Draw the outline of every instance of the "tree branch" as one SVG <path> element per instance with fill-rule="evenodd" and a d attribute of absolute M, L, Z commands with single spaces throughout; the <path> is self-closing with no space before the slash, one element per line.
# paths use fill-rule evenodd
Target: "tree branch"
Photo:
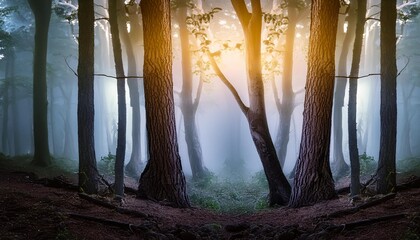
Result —
<path fill-rule="evenodd" d="M 275 77 L 274 76 L 270 78 L 272 83 L 273 93 L 275 102 L 278 112 L 281 112 L 282 105 L 280 100 L 277 88 L 275 81 Z"/>
<path fill-rule="evenodd" d="M 335 78 L 339 78 L 358 79 L 364 78 L 372 76 L 379 76 L 382 74 L 378 73 L 371 73 L 373 74 L 369 74 L 361 76 L 354 76 L 356 77 L 348 76 L 335 76 Z"/>
<path fill-rule="evenodd" d="M 231 2 L 236 13 L 243 28 L 244 30 L 247 27 L 252 15 L 249 13 L 245 3 L 244 0 L 231 0 Z"/>
<path fill-rule="evenodd" d="M 230 91 L 234 97 L 240 108 L 242 112 L 247 116 L 248 108 L 243 102 L 237 91 L 231 83 L 222 72 L 220 69 L 213 56 L 210 52 L 211 51 L 207 50 L 207 54 L 208 56 L 213 69 L 218 76 L 221 80 L 227 87 Z"/>
<path fill-rule="evenodd" d="M 193 108 L 194 112 L 196 112 L 198 108 L 199 103 L 201 98 L 203 86 L 203 82 L 204 82 L 201 78 L 201 76 L 199 82 L 199 83 L 196 95 L 196 97 L 193 103 Z"/>

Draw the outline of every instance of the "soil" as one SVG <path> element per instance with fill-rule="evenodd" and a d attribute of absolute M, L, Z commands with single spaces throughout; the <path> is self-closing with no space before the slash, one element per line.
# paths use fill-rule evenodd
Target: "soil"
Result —
<path fill-rule="evenodd" d="M 420 239 L 420 191 L 419 184 L 407 184 L 394 195 L 387 196 L 384 201 L 372 206 L 362 205 L 384 196 L 377 196 L 355 200 L 350 199 L 346 193 L 333 200 L 322 202 L 313 206 L 298 208 L 283 207 L 266 210 L 251 214 L 223 214 L 197 208 L 179 209 L 146 200 L 137 199 L 133 193 L 127 191 L 126 198 L 121 202 L 108 197 L 90 196 L 78 194 L 74 179 L 61 177 L 39 179 L 35 174 L 2 169 L 0 173 L 0 239 L 165 239 L 182 239 L 186 240 L 203 239 L 301 239 Z M 399 181 L 405 183 L 417 178 L 409 176 Z"/>

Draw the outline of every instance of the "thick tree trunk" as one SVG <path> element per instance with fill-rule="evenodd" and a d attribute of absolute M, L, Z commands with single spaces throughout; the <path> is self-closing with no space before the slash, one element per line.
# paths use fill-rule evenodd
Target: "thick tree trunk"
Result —
<path fill-rule="evenodd" d="M 298 207 L 313 204 L 323 200 L 331 199 L 336 197 L 329 161 L 330 140 L 332 108 L 333 102 L 335 65 L 334 61 L 339 4 L 338 0 L 333 1 L 327 0 L 312 0 L 310 39 L 308 59 L 308 69 L 304 107 L 302 137 L 294 182 L 294 187 L 289 205 L 293 207 Z"/>
<path fill-rule="evenodd" d="M 189 160 L 192 172 L 193 179 L 198 180 L 208 174 L 207 170 L 204 166 L 202 158 L 203 158 L 201 145 L 197 130 L 196 121 L 196 112 L 198 107 L 199 99 L 193 100 L 192 94 L 193 90 L 193 80 L 190 48 L 189 37 L 189 33 L 186 22 L 188 6 L 187 5 L 187 0 L 186 2 L 181 3 L 178 10 L 178 21 L 180 28 L 180 35 L 182 55 L 182 71 L 183 81 L 181 95 L 181 110 L 184 117 L 185 140 L 187 145 Z"/>
<path fill-rule="evenodd" d="M 355 196 L 360 194 L 360 167 L 357 134 L 356 109 L 357 111 L 357 90 L 358 78 L 356 78 L 359 74 L 360 63 L 362 50 L 364 29 L 367 7 L 367 0 L 357 0 L 357 19 L 355 40 L 353 50 L 353 56 L 351 69 L 350 73 L 349 84 L 349 96 L 348 119 L 349 150 L 350 157 L 351 175 L 351 195 Z"/>
<path fill-rule="evenodd" d="M 333 109 L 333 157 L 332 166 L 333 172 L 335 176 L 340 177 L 346 175 L 349 169 L 349 167 L 344 160 L 343 149 L 343 124 L 342 119 L 344 103 L 345 92 L 347 83 L 347 78 L 337 78 L 335 81 L 335 87 Z M 355 36 L 356 20 L 356 5 L 354 1 L 352 1 L 349 7 L 347 20 L 348 24 L 347 32 L 345 35 L 340 55 L 337 74 L 340 76 L 348 76 L 347 66 L 348 68 L 348 54 L 351 48 L 354 41 Z"/>
<path fill-rule="evenodd" d="M 381 14 L 380 18 L 381 24 L 381 32 L 380 36 L 381 42 L 381 86 L 380 125 L 380 147 L 377 174 L 378 179 L 376 188 L 377 192 L 383 194 L 396 191 L 396 140 L 397 110 L 396 97 L 397 99 L 396 88 L 397 71 L 396 62 L 396 17 L 397 13 L 396 8 L 396 0 L 381 0 Z"/>
<path fill-rule="evenodd" d="M 129 91 L 130 100 L 130 104 L 132 109 L 132 130 L 131 134 L 132 140 L 132 150 L 129 163 L 125 167 L 126 172 L 131 176 L 139 177 L 140 176 L 142 160 L 141 162 L 141 128 L 140 105 L 139 82 L 139 78 L 131 78 L 127 80 Z M 127 57 L 127 70 L 129 76 L 137 76 L 137 62 L 135 58 L 133 43 L 130 39 L 126 24 L 127 20 L 125 16 L 124 4 L 121 0 L 118 6 L 119 8 L 118 20 L 120 33 L 120 37 L 124 46 Z M 131 30 L 136 31 L 133 28 L 137 23 L 130 22 Z"/>
<path fill-rule="evenodd" d="M 80 191 L 90 194 L 95 194 L 98 190 L 98 181 L 99 177 L 96 164 L 94 133 L 94 0 L 85 0 L 79 2 L 79 10 L 78 14 L 79 18 L 79 51 L 78 74 L 78 132 L 79 154 L 79 185 Z"/>
<path fill-rule="evenodd" d="M 126 144 L 126 107 L 125 84 L 125 76 L 122 58 L 122 54 L 119 30 L 118 25 L 117 0 L 108 0 L 109 8 L 109 21 L 111 29 L 112 41 L 113 50 L 117 81 L 118 110 L 118 128 L 116 156 L 115 167 L 115 182 L 114 187 L 115 193 L 117 197 L 124 197 L 124 167 Z"/>
<path fill-rule="evenodd" d="M 51 14 L 52 0 L 36 1 L 38 0 L 27 0 L 35 17 L 35 42 L 33 66 L 33 103 L 34 123 L 33 121 L 35 151 L 34 154 L 33 164 L 43 166 L 51 165 L 51 159 L 49 150 L 48 133 L 48 122 L 47 113 L 48 109 L 47 94 L 47 84 L 46 73 L 48 37 L 49 25 Z"/>
<path fill-rule="evenodd" d="M 170 202 L 177 207 L 189 207 L 190 205 L 186 190 L 186 184 L 184 175 L 182 169 L 177 140 L 173 92 L 172 71 L 172 60 L 170 2 L 169 0 L 142 0 L 140 4 L 143 18 L 144 40 L 144 47 L 145 51 L 144 62 L 144 82 L 146 114 L 146 125 L 148 136 L 149 159 L 145 169 L 140 178 L 138 190 L 139 197 L 143 197 L 160 201 L 166 201 Z"/>

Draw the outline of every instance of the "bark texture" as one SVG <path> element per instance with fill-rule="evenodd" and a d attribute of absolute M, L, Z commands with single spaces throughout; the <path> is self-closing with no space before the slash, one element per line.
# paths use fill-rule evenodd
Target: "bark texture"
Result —
<path fill-rule="evenodd" d="M 48 118 L 47 81 L 46 76 L 47 60 L 48 38 L 49 26 L 51 15 L 52 0 L 45 0 L 41 1 L 33 0 L 27 0 L 35 17 L 35 41 L 33 67 L 33 110 L 34 148 L 34 158 L 32 162 L 34 165 L 47 166 L 51 164 L 51 160 L 49 148 L 48 133 Z"/>
<path fill-rule="evenodd" d="M 79 159 L 79 185 L 80 191 L 90 194 L 95 194 L 98 190 L 98 181 L 99 177 L 97 169 L 94 142 L 94 5 L 93 0 L 85 0 L 79 2 L 79 9 L 78 13 L 79 19 L 79 48 L 78 71 L 78 107 L 77 111 L 78 127 Z"/>
<path fill-rule="evenodd" d="M 170 2 L 169 0 L 142 0 L 140 4 L 143 18 L 144 40 L 144 47 L 145 51 L 144 62 L 144 81 L 146 116 L 146 125 L 148 138 L 149 158 L 146 167 L 139 180 L 138 195 L 141 197 L 152 199 L 159 201 L 167 201 L 178 207 L 189 207 L 190 205 L 186 190 L 186 184 L 181 164 L 176 134 L 172 74 L 172 60 Z"/>
<path fill-rule="evenodd" d="M 396 100 L 397 96 L 396 89 L 397 70 L 396 61 L 396 18 L 397 14 L 396 5 L 396 0 L 381 0 L 381 14 L 380 18 L 381 24 L 380 34 L 381 46 L 381 94 L 380 117 L 380 145 L 377 175 L 378 179 L 376 188 L 377 192 L 383 194 L 396 191 L 396 147 L 397 105 Z"/>
<path fill-rule="evenodd" d="M 313 204 L 323 200 L 331 199 L 336 197 L 329 161 L 331 122 L 333 98 L 335 65 L 334 61 L 339 4 L 339 0 L 312 0 L 311 21 L 308 61 L 308 68 L 305 99 L 304 103 L 303 124 L 302 137 L 294 182 L 294 186 L 289 205 L 293 207 L 297 207 Z"/>
<path fill-rule="evenodd" d="M 120 197 L 124 197 L 124 167 L 126 144 L 126 109 L 125 86 L 125 76 L 122 58 L 122 54 L 120 38 L 118 25 L 117 12 L 117 0 L 108 0 L 109 8 L 109 21 L 111 29 L 114 58 L 117 80 L 118 113 L 118 128 L 116 156 L 115 167 L 115 182 L 114 186 L 115 194 Z"/>

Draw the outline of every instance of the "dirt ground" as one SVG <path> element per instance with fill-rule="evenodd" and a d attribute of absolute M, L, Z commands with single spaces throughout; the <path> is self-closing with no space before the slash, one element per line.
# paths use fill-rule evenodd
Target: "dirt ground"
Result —
<path fill-rule="evenodd" d="M 203 239 L 303 239 L 420 239 L 420 189 L 414 184 L 401 189 L 397 194 L 387 196 L 376 205 L 370 206 L 365 204 L 381 197 L 364 198 L 354 203 L 345 193 L 337 199 L 323 202 L 313 206 L 296 209 L 284 207 L 266 210 L 251 214 L 221 214 L 197 208 L 179 209 L 161 205 L 154 202 L 136 199 L 134 194 L 128 192 L 124 202 L 117 202 L 111 198 L 103 197 L 91 197 L 78 194 L 77 190 L 68 185 L 72 181 L 64 177 L 59 177 L 48 179 L 40 179 L 33 174 L 8 170 L 0 170 L 0 239 L 166 239 L 182 239 L 186 240 Z M 406 177 L 403 182 L 408 182 L 415 177 Z"/>

